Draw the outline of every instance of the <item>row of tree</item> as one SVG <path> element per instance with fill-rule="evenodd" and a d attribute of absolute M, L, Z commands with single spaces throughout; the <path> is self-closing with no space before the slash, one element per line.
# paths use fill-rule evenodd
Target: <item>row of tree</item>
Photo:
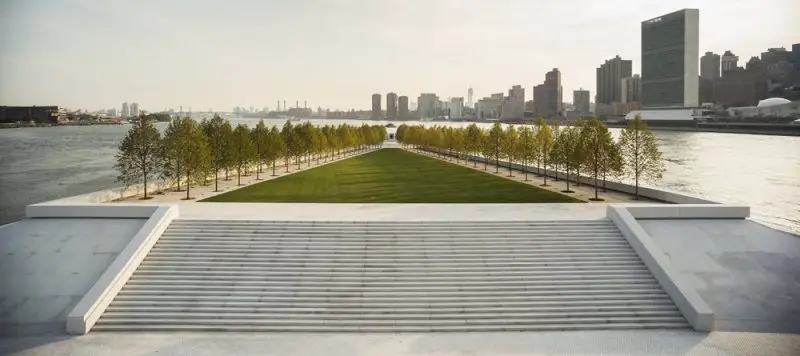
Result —
<path fill-rule="evenodd" d="M 162 135 L 155 126 L 154 120 L 143 117 L 136 121 L 120 143 L 115 166 L 119 173 L 117 181 L 127 184 L 144 183 L 144 199 L 147 199 L 147 184 L 154 179 L 160 179 L 174 184 L 181 192 L 181 182 L 185 182 L 186 199 L 191 199 L 190 189 L 193 184 L 207 184 L 212 175 L 217 192 L 220 173 L 227 179 L 234 171 L 239 185 L 242 177 L 254 172 L 259 180 L 264 167 L 271 167 L 273 176 L 281 159 L 288 173 L 291 160 L 300 168 L 301 163 L 324 160 L 353 151 L 360 151 L 381 145 L 388 137 L 385 127 L 363 125 L 359 127 L 344 124 L 337 126 L 329 125 L 318 127 L 308 123 L 294 125 L 287 121 L 282 128 L 266 126 L 263 119 L 252 129 L 242 123 L 235 126 L 218 115 L 211 119 L 198 122 L 190 118 L 177 118 L 171 121 Z"/>
<path fill-rule="evenodd" d="M 535 163 L 536 172 L 541 172 L 546 186 L 548 169 L 566 174 L 566 192 L 571 194 L 570 185 L 571 178 L 589 172 L 594 181 L 595 200 L 602 200 L 598 198 L 599 179 L 604 190 L 607 175 L 618 179 L 629 178 L 635 182 L 635 199 L 638 199 L 639 180 L 650 181 L 660 178 L 664 169 L 656 139 L 643 120 L 637 116 L 620 134 L 619 140 L 615 140 L 606 126 L 599 120 L 578 121 L 574 125 L 565 127 L 551 126 L 540 118 L 534 126 L 519 126 L 509 125 L 504 128 L 497 122 L 488 130 L 480 128 L 474 123 L 465 128 L 445 127 L 432 127 L 400 125 L 396 134 L 398 142 L 448 157 L 467 160 L 471 156 L 485 157 L 483 169 L 487 169 L 488 161 L 494 160 L 497 174 L 502 160 L 506 160 L 510 176 L 512 172 L 512 162 L 522 163 L 526 181 L 529 167 Z M 477 160 L 472 161 L 477 167 Z"/>

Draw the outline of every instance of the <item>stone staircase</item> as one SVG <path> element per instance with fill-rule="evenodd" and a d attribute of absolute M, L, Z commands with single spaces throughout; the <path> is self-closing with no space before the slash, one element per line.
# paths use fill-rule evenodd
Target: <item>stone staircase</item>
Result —
<path fill-rule="evenodd" d="M 590 330 L 595 329 L 684 328 L 690 327 L 611 221 L 485 222 L 297 222 L 174 220 L 92 330 L 338 331 L 373 332 Z"/>

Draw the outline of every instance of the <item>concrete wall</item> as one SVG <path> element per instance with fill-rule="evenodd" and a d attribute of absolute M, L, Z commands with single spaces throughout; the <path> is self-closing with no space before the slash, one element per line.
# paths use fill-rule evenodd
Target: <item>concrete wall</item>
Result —
<path fill-rule="evenodd" d="M 662 202 L 676 204 L 720 204 L 717 202 L 700 198 L 677 192 L 639 186 L 639 195 L 645 198 Z M 607 180 L 605 186 L 609 190 L 630 194 L 634 194 L 636 188 L 632 185 Z M 593 185 L 593 178 L 585 176 L 578 177 L 572 173 L 569 180 L 573 182 L 578 181 L 583 184 L 588 185 Z M 548 177 L 557 178 L 562 180 L 566 180 L 567 174 L 549 169 L 546 171 Z M 525 170 L 531 173 L 543 175 L 545 173 L 544 169 L 540 170 L 535 167 L 528 166 Z M 487 159 L 483 157 L 472 155 L 465 155 L 463 156 L 483 164 Z M 511 168 L 517 171 L 523 172 L 523 164 L 513 163 Z M 501 160 L 499 164 L 503 167 L 508 167 L 508 162 Z M 494 160 L 489 160 L 488 164 L 493 164 Z M 598 184 L 602 186 L 602 182 L 598 179 Z M 424 149 L 429 152 L 435 152 L 430 150 Z"/>

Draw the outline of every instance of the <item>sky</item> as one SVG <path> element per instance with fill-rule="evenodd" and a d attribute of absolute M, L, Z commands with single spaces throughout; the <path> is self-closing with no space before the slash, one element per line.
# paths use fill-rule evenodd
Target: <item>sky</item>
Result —
<path fill-rule="evenodd" d="M 640 69 L 640 22 L 684 8 L 700 8 L 700 52 L 733 50 L 742 63 L 771 47 L 788 47 L 800 41 L 800 21 L 791 21 L 800 14 L 800 0 L 563 0 L 275 0 L 271 1 L 143 0 L 1 0 L 0 11 L 0 105 L 55 105 L 76 109 L 120 108 L 122 102 L 138 102 L 141 108 L 152 112 L 167 109 L 230 111 L 235 106 L 275 109 L 277 100 L 333 109 L 370 109 L 372 93 L 408 95 L 413 103 L 421 92 L 436 92 L 441 98 L 467 96 L 467 88 L 474 87 L 474 100 L 492 93 L 507 92 L 512 85 L 523 85 L 527 101 L 532 98 L 532 87 L 542 82 L 547 71 L 560 68 L 565 101 L 572 101 L 572 91 L 583 87 L 595 95 L 595 68 L 616 55 L 633 60 L 634 74 Z"/>

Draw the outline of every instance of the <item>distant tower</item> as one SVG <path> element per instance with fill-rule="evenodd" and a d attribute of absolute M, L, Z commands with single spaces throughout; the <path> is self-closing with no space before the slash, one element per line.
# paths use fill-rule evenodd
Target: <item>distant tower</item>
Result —
<path fill-rule="evenodd" d="M 307 100 L 304 100 L 304 108 L 307 108 Z"/>
<path fill-rule="evenodd" d="M 277 111 L 280 112 L 281 110 L 280 100 L 278 100 L 277 103 Z"/>
<path fill-rule="evenodd" d="M 383 118 L 381 106 L 381 94 L 372 94 L 372 112 L 371 119 L 375 120 L 379 120 Z"/>
<path fill-rule="evenodd" d="M 287 111 L 286 100 L 283 100 L 283 110 L 286 111 Z"/>
<path fill-rule="evenodd" d="M 398 98 L 397 94 L 393 93 L 388 93 L 386 96 L 386 104 L 387 118 L 390 120 L 396 120 L 398 117 L 398 107 L 397 109 L 398 102 Z"/>
<path fill-rule="evenodd" d="M 467 106 L 469 107 L 473 107 L 473 95 L 474 93 L 473 88 L 470 87 L 468 90 L 468 99 Z"/>

